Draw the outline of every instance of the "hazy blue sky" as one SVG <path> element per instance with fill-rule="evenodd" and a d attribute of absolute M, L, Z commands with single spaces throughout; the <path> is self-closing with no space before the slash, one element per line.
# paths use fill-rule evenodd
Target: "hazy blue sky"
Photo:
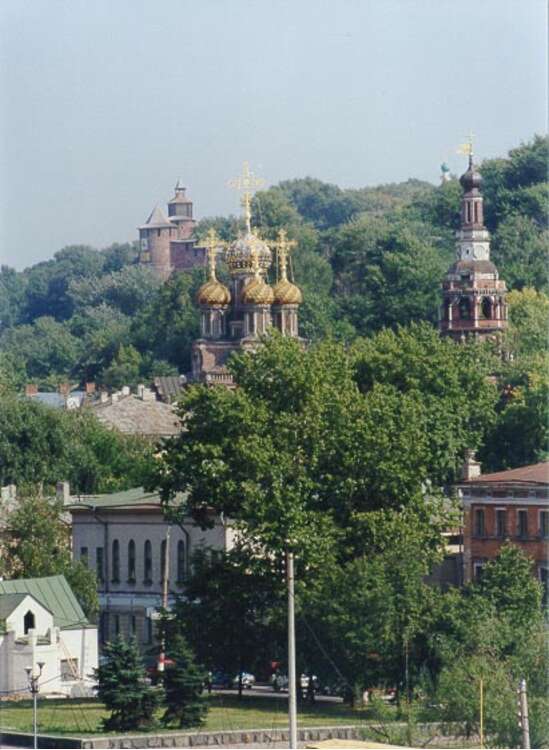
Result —
<path fill-rule="evenodd" d="M 169 199 L 178 176 L 188 185 L 197 217 L 238 211 L 238 199 L 226 184 L 246 159 L 269 183 L 309 175 L 349 188 L 416 177 L 438 182 L 440 163 L 445 159 L 456 172 L 464 163 L 454 150 L 471 128 L 476 134 L 478 156 L 493 157 L 545 130 L 546 92 L 546 0 L 99 0 L 3 0 L 0 4 L 1 125 L 0 176 L 0 254 L 2 261 L 19 268 L 50 257 L 65 244 L 84 243 L 99 247 L 132 239 L 155 203 Z"/>

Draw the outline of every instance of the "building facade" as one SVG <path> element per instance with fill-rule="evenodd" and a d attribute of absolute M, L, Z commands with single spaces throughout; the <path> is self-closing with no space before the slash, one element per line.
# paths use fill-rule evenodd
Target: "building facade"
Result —
<path fill-rule="evenodd" d="M 97 628 L 88 621 L 63 575 L 43 578 L 0 581 L 0 694 L 28 693 L 29 683 L 27 672 L 28 667 L 38 673 L 38 665 L 42 664 L 41 681 L 41 693 L 65 695 L 69 697 L 92 696 L 95 682 L 94 671 L 98 665 L 98 647 Z"/>
<path fill-rule="evenodd" d="M 439 319 L 439 328 L 442 335 L 449 336 L 457 341 L 462 341 L 469 336 L 482 339 L 497 339 L 507 326 L 506 286 L 504 281 L 499 279 L 498 269 L 490 259 L 490 236 L 484 224 L 483 199 L 481 192 L 482 177 L 474 163 L 471 151 L 468 169 L 460 179 L 463 190 L 461 209 L 461 227 L 457 234 L 457 245 L 456 260 L 447 273 L 442 285 L 443 299 Z"/>
<path fill-rule="evenodd" d="M 139 227 L 140 255 L 139 260 L 141 264 L 151 267 L 160 278 L 167 279 L 173 271 L 205 266 L 206 254 L 205 248 L 197 245 L 194 235 L 196 223 L 193 217 L 193 203 L 186 195 L 186 189 L 177 181 L 174 197 L 168 202 L 168 215 L 159 206 L 155 207 L 144 224 Z"/>
<path fill-rule="evenodd" d="M 252 230 L 249 201 L 245 203 L 246 232 L 225 248 L 212 229 L 208 236 L 209 279 L 199 290 L 197 297 L 201 315 L 201 336 L 192 345 L 192 380 L 231 386 L 232 381 L 226 367 L 227 361 L 232 352 L 240 350 L 252 350 L 256 348 L 261 337 L 273 327 L 286 336 L 298 337 L 298 308 L 302 301 L 302 292 L 288 277 L 288 255 L 293 243 L 288 240 L 284 231 L 280 231 L 276 242 L 270 244 L 278 253 L 278 281 L 273 287 L 268 283 L 267 274 L 273 262 L 271 247 Z M 230 271 L 230 288 L 219 281 L 216 276 L 216 261 L 221 252 Z"/>
<path fill-rule="evenodd" d="M 83 562 L 97 574 L 100 604 L 99 639 L 101 645 L 119 634 L 125 637 L 134 636 L 144 652 L 154 643 L 157 611 L 166 595 L 168 604 L 177 596 L 183 594 L 193 555 L 198 550 L 223 552 L 233 547 L 233 531 L 230 525 L 217 518 L 212 528 L 203 530 L 189 518 L 180 525 L 168 523 L 164 518 L 158 494 L 136 489 L 109 495 L 73 497 L 66 507 L 72 517 L 72 545 L 74 558 Z"/>
<path fill-rule="evenodd" d="M 535 573 L 547 591 L 549 563 L 549 463 L 542 463 L 494 473 L 482 474 L 478 463 L 471 458 L 467 463 L 468 470 L 463 481 L 458 487 L 462 500 L 464 515 L 464 581 L 469 581 L 481 574 L 482 567 L 486 562 L 494 559 L 505 542 L 511 542 L 519 547 L 532 559 Z"/>

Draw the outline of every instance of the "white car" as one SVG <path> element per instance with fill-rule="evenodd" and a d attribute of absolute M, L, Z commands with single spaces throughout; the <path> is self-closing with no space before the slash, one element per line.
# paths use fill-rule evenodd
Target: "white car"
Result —
<path fill-rule="evenodd" d="M 241 675 L 243 688 L 248 689 L 252 689 L 256 681 L 255 675 L 246 672 L 242 672 Z M 234 688 L 238 688 L 239 684 L 239 675 L 237 674 L 234 678 L 232 683 Z"/>

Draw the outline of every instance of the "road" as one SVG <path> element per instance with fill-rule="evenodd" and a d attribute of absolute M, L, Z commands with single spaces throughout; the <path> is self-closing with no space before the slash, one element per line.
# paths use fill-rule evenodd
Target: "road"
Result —
<path fill-rule="evenodd" d="M 288 691 L 282 691 L 276 692 L 269 684 L 255 684 L 251 690 L 245 690 L 242 692 L 246 695 L 252 695 L 256 697 L 276 699 L 287 699 Z M 322 702 L 341 703 L 343 698 L 336 696 L 328 696 L 320 694 L 316 694 L 316 700 Z M 213 689 L 212 693 L 223 695 L 237 695 L 237 689 Z"/>

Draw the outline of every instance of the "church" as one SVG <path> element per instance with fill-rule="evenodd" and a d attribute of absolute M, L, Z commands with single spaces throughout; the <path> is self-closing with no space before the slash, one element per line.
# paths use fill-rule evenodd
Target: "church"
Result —
<path fill-rule="evenodd" d="M 277 240 L 268 245 L 251 226 L 251 191 L 245 187 L 242 200 L 244 211 L 245 231 L 234 241 L 227 244 L 221 242 L 213 229 L 209 231 L 207 242 L 209 277 L 198 291 L 197 300 L 200 310 L 200 336 L 192 345 L 192 380 L 230 386 L 233 380 L 225 365 L 231 353 L 238 350 L 254 350 L 260 337 L 273 327 L 286 336 L 298 337 L 298 309 L 302 301 L 302 292 L 288 277 L 288 257 L 296 242 L 289 241 L 284 230 L 279 231 Z M 217 279 L 216 265 L 220 254 L 224 259 L 230 273 L 230 285 L 226 286 Z M 273 253 L 275 253 L 274 271 L 278 281 L 273 287 L 268 283 L 267 274 L 273 263 Z M 251 176 L 245 164 L 243 180 L 245 184 L 250 182 Z"/>
<path fill-rule="evenodd" d="M 472 147 L 469 143 L 469 163 L 467 171 L 460 178 L 463 193 L 461 205 L 461 227 L 457 234 L 457 245 L 456 260 L 447 273 L 442 285 L 443 301 L 440 313 L 439 327 L 441 334 L 460 342 L 471 336 L 480 340 L 497 340 L 507 326 L 508 317 L 505 281 L 499 279 L 498 269 L 490 259 L 490 236 L 484 224 L 484 214 L 483 197 L 481 191 L 482 177 L 473 160 Z"/>

